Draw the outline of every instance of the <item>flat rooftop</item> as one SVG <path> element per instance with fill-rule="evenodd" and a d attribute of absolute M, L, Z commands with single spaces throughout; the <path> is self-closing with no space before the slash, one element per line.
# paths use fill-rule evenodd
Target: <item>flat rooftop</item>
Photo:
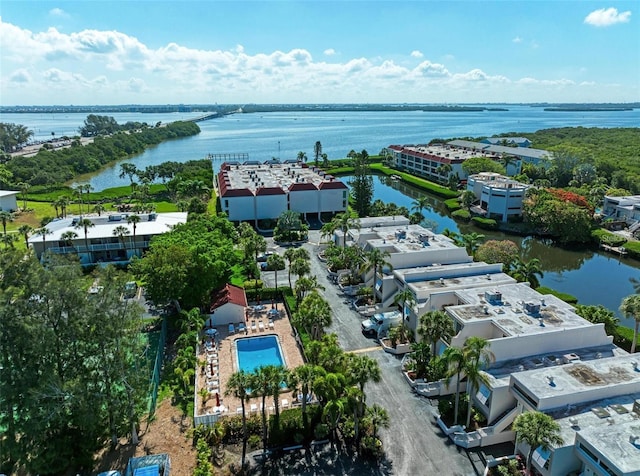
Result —
<path fill-rule="evenodd" d="M 458 298 L 466 304 L 447 307 L 447 311 L 462 324 L 477 322 L 491 322 L 502 330 L 506 336 L 510 336 L 530 334 L 541 334 L 558 330 L 592 326 L 588 321 L 576 314 L 573 307 L 553 295 L 542 295 L 523 283 L 509 284 L 479 288 L 463 289 L 456 291 Z M 487 293 L 500 297 L 494 300 L 487 300 Z"/>
<path fill-rule="evenodd" d="M 227 179 L 227 189 L 248 189 L 255 195 L 259 188 L 273 189 L 278 188 L 286 191 L 296 184 L 311 184 L 317 190 L 323 182 L 340 181 L 320 170 L 299 163 L 245 163 L 232 165 L 227 163 L 220 173 Z M 297 188 L 304 189 L 302 185 Z"/>
<path fill-rule="evenodd" d="M 410 224 L 410 220 L 402 215 L 396 216 L 390 216 L 368 217 L 355 219 L 360 225 L 362 229 L 367 229 L 373 227 L 405 226 Z"/>
<path fill-rule="evenodd" d="M 474 157 L 486 157 L 488 154 L 480 150 L 472 150 L 451 144 L 440 145 L 438 144 L 433 145 L 419 144 L 415 145 L 392 146 L 391 149 L 417 157 L 429 159 L 447 159 L 444 161 L 462 161 Z M 480 144 L 488 147 L 488 144 Z"/>
<path fill-rule="evenodd" d="M 468 177 L 468 180 L 475 180 L 493 188 L 516 189 L 525 189 L 530 188 L 530 185 L 509 178 L 500 174 L 483 172 L 484 173 L 475 174 Z"/>
<path fill-rule="evenodd" d="M 635 437 L 640 437 L 640 404 L 640 393 L 634 393 L 629 395 L 596 401 L 585 405 L 571 406 L 550 414 L 561 427 L 561 435 L 566 445 L 571 445 L 574 441 L 576 434 L 625 474 L 640 474 L 640 440 L 635 440 Z M 634 413 L 634 402 L 636 402 L 636 411 Z"/>
<path fill-rule="evenodd" d="M 136 236 L 155 235 L 168 232 L 173 226 L 187 222 L 187 212 L 178 212 L 172 213 L 138 214 L 140 220 L 136 225 Z M 133 225 L 127 223 L 127 217 L 135 213 L 113 213 L 100 216 L 85 215 L 81 218 L 90 219 L 94 226 L 87 229 L 87 239 L 110 238 L 114 237 L 113 232 L 119 226 L 127 226 L 133 236 Z M 70 230 L 78 234 L 77 240 L 84 240 L 84 228 L 75 228 L 74 220 L 79 220 L 79 216 L 69 216 L 63 219 L 55 219 L 46 225 L 47 230 L 51 231 L 51 235 L 45 235 L 46 242 L 60 241 L 63 233 Z M 42 237 L 33 234 L 29 239 L 29 243 L 42 242 Z"/>
<path fill-rule="evenodd" d="M 430 249 L 461 249 L 449 238 L 443 235 L 439 235 L 417 224 L 412 225 L 394 226 L 385 226 L 363 227 L 359 230 L 353 229 L 348 232 L 354 241 L 359 242 L 365 240 L 370 247 L 379 248 L 392 254 L 399 253 L 406 253 L 419 251 L 423 252 Z"/>
<path fill-rule="evenodd" d="M 576 403 L 593 401 L 605 397 L 610 398 L 640 391 L 640 360 L 638 355 L 626 354 L 586 361 L 575 360 L 568 364 L 527 371 L 513 374 L 511 378 L 523 388 L 540 401 L 551 399 L 555 401 L 560 401 L 559 397 L 564 397 L 565 402 Z"/>

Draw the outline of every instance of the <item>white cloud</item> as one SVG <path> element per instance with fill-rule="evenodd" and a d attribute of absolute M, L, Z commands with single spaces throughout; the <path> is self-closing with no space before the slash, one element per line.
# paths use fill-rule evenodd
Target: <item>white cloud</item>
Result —
<path fill-rule="evenodd" d="M 619 12 L 614 6 L 606 9 L 604 8 L 593 11 L 586 16 L 583 23 L 598 27 L 605 27 L 620 23 L 626 23 L 630 21 L 631 11 Z"/>
<path fill-rule="evenodd" d="M 333 48 L 329 48 L 329 49 L 324 50 L 323 54 L 326 56 L 332 56 L 336 54 L 336 52 Z"/>
<path fill-rule="evenodd" d="M 415 50 L 411 52 L 410 56 L 416 58 L 421 58 L 424 56 L 422 52 L 418 50 Z"/>
<path fill-rule="evenodd" d="M 517 36 L 511 40 L 513 41 L 511 42 L 516 43 L 521 43 L 523 41 L 521 37 Z"/>
<path fill-rule="evenodd" d="M 25 69 L 18 69 L 11 74 L 9 78 L 9 81 L 13 83 L 23 83 L 25 84 L 31 82 L 32 79 L 30 73 Z"/>
<path fill-rule="evenodd" d="M 54 8 L 49 11 L 49 15 L 56 17 L 61 17 L 66 18 L 69 16 L 65 11 L 60 8 Z"/>

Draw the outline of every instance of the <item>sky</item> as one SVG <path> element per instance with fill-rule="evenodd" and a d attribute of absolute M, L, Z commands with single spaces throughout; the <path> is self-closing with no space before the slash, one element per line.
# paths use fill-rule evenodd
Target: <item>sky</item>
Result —
<path fill-rule="evenodd" d="M 640 3 L 636 1 L 587 0 L 417 1 L 328 1 L 318 0 L 288 1 L 138 0 L 84 1 L 2 0 L 0 7 L 0 105 L 236 104 L 309 103 L 427 103 L 640 102 Z"/>

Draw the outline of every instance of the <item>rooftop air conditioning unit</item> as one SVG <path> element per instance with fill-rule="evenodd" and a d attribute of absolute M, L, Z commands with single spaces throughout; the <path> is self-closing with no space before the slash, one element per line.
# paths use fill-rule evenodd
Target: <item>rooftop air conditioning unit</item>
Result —
<path fill-rule="evenodd" d="M 485 301 L 492 303 L 497 303 L 501 302 L 502 298 L 502 293 L 496 290 L 492 290 L 494 291 L 485 291 L 484 297 L 485 296 Z"/>
<path fill-rule="evenodd" d="M 540 311 L 540 304 L 538 304 L 531 302 L 526 302 L 524 306 L 525 310 L 528 314 L 538 314 Z"/>

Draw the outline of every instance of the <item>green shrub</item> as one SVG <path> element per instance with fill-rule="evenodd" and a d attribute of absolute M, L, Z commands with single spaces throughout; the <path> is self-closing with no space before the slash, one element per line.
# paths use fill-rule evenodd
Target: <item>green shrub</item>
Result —
<path fill-rule="evenodd" d="M 633 333 L 634 333 L 633 329 L 628 328 L 623 326 L 618 326 L 616 330 L 616 334 L 614 337 L 614 344 L 626 350 L 626 351 L 630 351 L 633 340 Z"/>
<path fill-rule="evenodd" d="M 225 428 L 225 436 L 223 440 L 225 444 L 233 444 L 242 442 L 243 433 L 242 432 L 242 416 L 239 415 L 223 419 L 223 423 Z M 247 416 L 247 431 L 248 435 L 262 435 L 262 426 L 261 417 L 257 415 Z M 248 405 L 246 410 L 248 413 Z"/>
<path fill-rule="evenodd" d="M 468 221 L 471 217 L 471 215 L 469 211 L 464 209 L 459 209 L 452 213 L 452 217 L 463 220 L 467 220 Z"/>
<path fill-rule="evenodd" d="M 396 169 L 384 166 L 380 163 L 371 164 L 371 169 L 380 173 L 387 175 L 396 175 L 400 176 L 402 180 L 418 188 L 426 191 L 432 194 L 445 198 L 445 199 L 457 197 L 460 194 L 456 191 L 453 191 L 445 187 L 429 181 L 425 179 L 417 177 L 409 173 L 406 173 Z"/>
<path fill-rule="evenodd" d="M 628 253 L 629 256 L 635 259 L 640 259 L 640 242 L 638 241 L 632 241 L 624 244 L 623 247 Z"/>
<path fill-rule="evenodd" d="M 242 288 L 243 286 L 245 290 L 252 290 L 261 289 L 263 285 L 263 284 L 262 280 L 258 279 L 257 281 L 254 279 L 249 279 L 244 282 Z"/>
<path fill-rule="evenodd" d="M 540 286 L 535 290 L 542 294 L 548 294 L 553 295 L 566 302 L 570 304 L 574 305 L 578 303 L 578 299 L 576 297 L 569 294 L 560 292 L 550 288 L 544 286 Z"/>
<path fill-rule="evenodd" d="M 600 228 L 598 229 L 592 230 L 591 235 L 593 241 L 598 244 L 602 243 L 611 246 L 622 246 L 627 240 L 622 236 L 611 233 L 604 229 Z"/>
<path fill-rule="evenodd" d="M 489 230 L 494 230 L 498 228 L 498 224 L 496 220 L 488 218 L 478 217 L 473 217 L 472 220 L 477 227 Z"/>
<path fill-rule="evenodd" d="M 455 211 L 460 209 L 461 207 L 459 200 L 456 198 L 452 198 L 445 200 L 444 203 L 448 210 L 451 212 Z"/>
<path fill-rule="evenodd" d="M 253 449 L 254 450 L 260 447 L 261 443 L 262 440 L 260 436 L 255 434 L 251 434 L 253 435 L 250 435 L 247 441 L 249 448 Z"/>

